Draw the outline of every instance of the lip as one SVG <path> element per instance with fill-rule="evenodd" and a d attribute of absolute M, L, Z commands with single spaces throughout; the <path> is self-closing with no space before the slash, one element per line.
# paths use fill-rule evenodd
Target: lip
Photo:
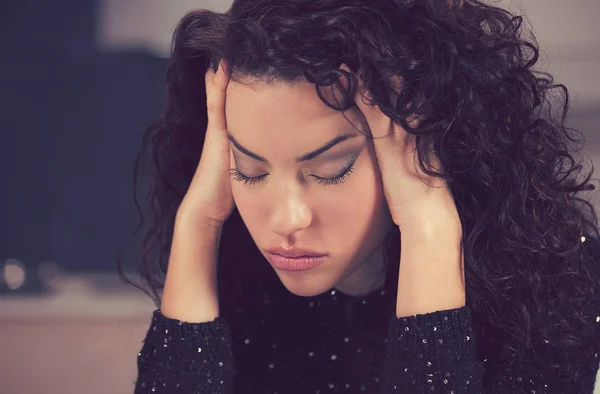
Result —
<path fill-rule="evenodd" d="M 279 247 L 267 249 L 265 254 L 270 263 L 277 269 L 285 271 L 304 271 L 312 269 L 322 264 L 327 256 L 326 254 L 310 250 L 299 248 L 286 249 Z"/>
<path fill-rule="evenodd" d="M 295 248 L 287 249 L 279 247 L 274 247 L 276 248 L 271 248 L 266 250 L 266 252 L 272 254 L 282 256 L 288 258 L 311 257 L 318 257 L 325 256 L 326 254 L 318 252 L 300 248 Z"/>

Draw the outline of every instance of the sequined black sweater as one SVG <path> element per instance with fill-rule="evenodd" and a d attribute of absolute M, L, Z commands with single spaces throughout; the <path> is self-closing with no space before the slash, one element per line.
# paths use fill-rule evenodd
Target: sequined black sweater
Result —
<path fill-rule="evenodd" d="M 540 341 L 538 360 L 562 357 L 584 372 L 576 384 L 560 384 L 557 376 L 546 374 L 533 363 L 513 363 L 510 367 L 492 364 L 493 349 L 475 345 L 491 342 L 487 336 L 476 337 L 471 309 L 467 307 L 402 318 L 395 317 L 396 294 L 387 280 L 385 287 L 361 297 L 349 296 L 333 289 L 314 297 L 299 297 L 289 293 L 277 279 L 270 282 L 262 280 L 247 288 L 254 289 L 234 308 L 210 322 L 195 324 L 167 318 L 156 309 L 138 357 L 138 378 L 135 384 L 135 393 L 258 393 L 281 394 L 371 393 L 520 394 L 542 394 L 592 393 L 598 368 L 598 342 L 593 350 L 578 354 L 565 354 L 549 340 Z M 600 328 L 600 316 L 594 317 Z M 600 315 L 597 308 L 593 316 Z"/>

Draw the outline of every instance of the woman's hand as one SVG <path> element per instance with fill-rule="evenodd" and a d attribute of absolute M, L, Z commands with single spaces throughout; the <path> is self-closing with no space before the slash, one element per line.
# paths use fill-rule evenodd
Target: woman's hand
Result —
<path fill-rule="evenodd" d="M 215 73 L 209 68 L 205 75 L 206 87 L 208 121 L 203 148 L 198 166 L 185 196 L 178 210 L 178 218 L 190 219 L 196 222 L 205 222 L 219 229 L 230 215 L 234 208 L 229 171 L 230 166 L 229 159 L 229 142 L 227 134 L 227 126 L 225 112 L 225 97 L 228 84 L 228 77 L 223 68 L 223 62 Z"/>
<path fill-rule="evenodd" d="M 209 322 L 219 316 L 219 310 L 217 282 L 217 258 L 222 226 L 233 210 L 234 205 L 229 174 L 229 143 L 225 115 L 225 94 L 228 81 L 221 64 L 216 74 L 209 69 L 206 74 L 208 124 L 202 154 L 189 188 L 182 202 L 178 208 L 161 306 L 162 315 L 187 322 Z"/>
<path fill-rule="evenodd" d="M 443 179 L 427 176 L 419 167 L 415 141 L 415 137 L 396 124 L 377 107 L 369 104 L 370 93 L 364 91 L 362 80 L 358 76 L 359 88 L 355 100 L 358 107 L 364 116 L 373 137 L 373 142 L 382 179 L 385 197 L 394 223 L 401 229 L 401 249 L 396 310 L 396 317 L 402 317 L 458 308 L 465 305 L 465 289 L 463 269 L 462 240 L 462 227 L 456 206 L 451 192 Z M 439 159 L 432 152 L 431 163 L 437 171 L 442 170 Z M 415 118 L 410 122 L 416 125 L 419 120 Z M 343 70 L 350 71 L 347 66 L 342 65 Z"/>
<path fill-rule="evenodd" d="M 399 125 L 395 123 L 376 106 L 368 103 L 370 99 L 370 93 L 364 90 L 362 80 L 357 76 L 359 83 L 359 90 L 355 99 L 356 104 L 364 116 L 373 137 L 373 142 L 383 182 L 385 198 L 394 223 L 402 230 L 415 226 L 426 226 L 441 221 L 451 221 L 460 226 L 459 215 L 452 195 L 446 183 L 443 179 L 428 176 L 420 169 L 416 149 L 415 136 L 410 134 Z M 432 151 L 431 156 L 431 162 L 436 170 L 441 171 L 441 165 L 436 155 Z M 412 125 L 418 125 L 419 119 L 415 118 L 408 122 Z M 346 65 L 342 65 L 342 69 L 351 72 Z"/>

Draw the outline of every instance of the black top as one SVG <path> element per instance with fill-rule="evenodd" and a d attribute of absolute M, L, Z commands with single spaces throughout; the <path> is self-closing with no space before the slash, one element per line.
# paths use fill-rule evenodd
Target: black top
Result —
<path fill-rule="evenodd" d="M 530 364 L 515 363 L 510 368 L 491 365 L 487 357 L 493 351 L 482 346 L 489 338 L 476 338 L 473 329 L 473 317 L 469 306 L 397 319 L 395 312 L 397 279 L 386 281 L 385 287 L 360 297 L 349 296 L 333 289 L 315 297 L 299 297 L 292 294 L 277 280 L 257 282 L 248 287 L 256 290 L 234 309 L 211 322 L 203 323 L 187 323 L 167 318 L 156 310 L 138 359 L 138 379 L 135 385 L 135 393 L 258 393 L 280 394 L 335 393 L 530 393 L 592 393 L 598 366 L 598 342 L 593 353 L 564 355 L 551 341 L 539 341 L 538 350 L 541 359 L 567 356 L 574 366 L 584 366 L 587 371 L 576 386 L 565 387 L 558 384 L 555 376 L 546 376 Z M 600 309 L 596 308 L 594 316 L 600 328 Z"/>

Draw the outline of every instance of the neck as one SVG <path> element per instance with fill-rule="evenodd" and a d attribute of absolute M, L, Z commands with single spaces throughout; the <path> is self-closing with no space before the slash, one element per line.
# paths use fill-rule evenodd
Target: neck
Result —
<path fill-rule="evenodd" d="M 386 259 L 386 253 L 383 244 L 366 260 L 362 263 L 360 267 L 345 279 L 335 286 L 338 291 L 351 296 L 361 296 L 377 290 L 383 287 L 385 283 L 386 275 L 385 263 Z"/>

